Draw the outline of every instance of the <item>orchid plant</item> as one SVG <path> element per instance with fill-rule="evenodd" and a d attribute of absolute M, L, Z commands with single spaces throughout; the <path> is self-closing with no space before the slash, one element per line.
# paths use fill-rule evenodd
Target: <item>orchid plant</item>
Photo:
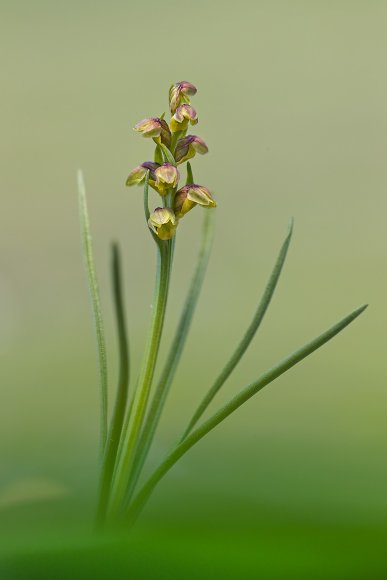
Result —
<path fill-rule="evenodd" d="M 84 253 L 97 339 L 101 406 L 101 470 L 97 516 L 97 526 L 120 525 L 129 527 L 135 522 L 156 486 L 164 476 L 187 451 L 259 391 L 334 337 L 364 311 L 366 304 L 355 310 L 316 338 L 295 351 L 241 390 L 227 403 L 206 419 L 202 419 L 204 413 L 242 358 L 261 324 L 278 282 L 287 254 L 292 235 L 293 222 L 290 226 L 261 299 L 247 330 L 203 399 L 193 411 L 187 427 L 175 446 L 143 484 L 139 483 L 183 350 L 194 314 L 210 255 L 214 232 L 214 210 L 216 202 L 209 188 L 195 183 L 190 160 L 197 154 L 207 154 L 207 144 L 197 135 L 187 134 L 189 126 L 198 124 L 197 114 L 190 102 L 198 89 L 186 80 L 171 85 L 169 93 L 170 122 L 162 116 L 144 119 L 135 125 L 134 130 L 155 143 L 153 161 L 145 161 L 130 172 L 126 182 L 128 186 L 139 185 L 143 186 L 145 219 L 157 253 L 156 279 L 151 324 L 137 380 L 129 390 L 129 352 L 123 295 L 121 264 L 118 246 L 112 246 L 112 280 L 119 348 L 119 376 L 113 411 L 108 413 L 108 378 L 104 329 L 94 262 L 84 183 L 82 173 L 78 173 L 79 200 Z M 177 328 L 159 378 L 156 385 L 154 379 L 166 312 L 175 242 L 183 218 L 197 206 L 210 211 L 204 213 L 201 243 L 197 263 Z M 159 205 L 151 213 L 148 199 L 149 187 L 156 191 L 160 199 Z M 186 164 L 186 183 L 180 186 L 182 164 Z"/>

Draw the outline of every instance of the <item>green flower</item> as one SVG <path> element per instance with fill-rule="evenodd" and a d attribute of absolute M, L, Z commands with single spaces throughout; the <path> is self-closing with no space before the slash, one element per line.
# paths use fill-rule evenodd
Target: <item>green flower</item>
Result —
<path fill-rule="evenodd" d="M 194 157 L 196 153 L 202 154 L 206 154 L 208 152 L 208 148 L 205 142 L 200 137 L 193 135 L 187 135 L 187 136 L 177 141 L 175 152 L 175 158 L 177 163 L 180 164 L 189 159 Z"/>
<path fill-rule="evenodd" d="M 169 92 L 170 111 L 173 115 L 177 108 L 183 103 L 190 103 L 190 98 L 188 97 L 195 95 L 197 91 L 196 87 L 192 84 L 186 81 L 180 81 L 171 86 Z"/>
<path fill-rule="evenodd" d="M 173 211 L 167 208 L 158 207 L 150 216 L 148 220 L 148 225 L 151 230 L 162 240 L 168 240 L 174 237 L 177 227 L 178 221 Z"/>
<path fill-rule="evenodd" d="M 176 194 L 174 202 L 174 210 L 177 218 L 181 218 L 196 205 L 200 205 L 206 208 L 216 207 L 216 203 L 212 196 L 211 192 L 204 186 L 193 184 L 188 184 L 181 188 Z"/>
<path fill-rule="evenodd" d="M 135 125 L 134 130 L 141 133 L 145 137 L 149 137 L 154 139 L 158 143 L 162 143 L 168 147 L 170 146 L 171 140 L 171 133 L 167 122 L 163 119 L 155 117 L 157 118 L 148 118 L 141 121 Z"/>
<path fill-rule="evenodd" d="M 171 119 L 170 124 L 170 128 L 172 132 L 182 131 L 188 128 L 189 121 L 193 125 L 197 124 L 198 122 L 197 114 L 195 110 L 191 105 L 187 104 L 182 104 L 177 108 L 175 113 Z"/>
<path fill-rule="evenodd" d="M 162 195 L 166 195 L 169 189 L 177 187 L 180 177 L 179 171 L 174 164 L 168 163 L 164 163 L 155 170 L 156 184 L 157 191 Z"/>
<path fill-rule="evenodd" d="M 145 179 L 147 171 L 149 170 L 149 185 L 155 189 L 156 179 L 156 169 L 159 168 L 159 163 L 148 161 L 141 164 L 135 168 L 130 172 L 128 177 L 126 181 L 126 185 L 129 186 L 137 185 L 143 183 Z"/>

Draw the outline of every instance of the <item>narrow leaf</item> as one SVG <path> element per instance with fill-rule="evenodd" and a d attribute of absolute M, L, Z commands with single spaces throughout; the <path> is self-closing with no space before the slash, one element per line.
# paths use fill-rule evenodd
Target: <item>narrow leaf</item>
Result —
<path fill-rule="evenodd" d="M 127 513 L 127 518 L 130 523 L 134 522 L 157 484 L 162 478 L 185 453 L 220 423 L 259 391 L 329 341 L 353 321 L 366 309 L 367 305 L 363 305 L 309 343 L 300 348 L 263 374 L 259 378 L 244 389 L 194 431 L 171 452 L 146 482 L 132 503 Z"/>
<path fill-rule="evenodd" d="M 93 254 L 92 241 L 87 205 L 83 174 L 80 169 L 77 176 L 80 218 L 81 231 L 89 291 L 94 319 L 98 354 L 100 393 L 100 438 L 101 456 L 103 455 L 107 438 L 108 409 L 107 400 L 108 383 L 107 374 L 106 344 L 105 342 L 104 329 L 97 280 Z"/>
<path fill-rule="evenodd" d="M 184 433 L 182 440 L 188 435 L 205 411 L 215 396 L 221 388 L 242 358 L 260 326 L 266 312 L 270 303 L 275 290 L 286 259 L 287 254 L 293 231 L 293 219 L 289 226 L 289 231 L 283 243 L 270 277 L 260 302 L 253 318 L 244 336 L 231 357 L 205 396 L 192 417 L 187 428 Z"/>
<path fill-rule="evenodd" d="M 115 403 L 109 431 L 109 435 L 105 451 L 103 462 L 100 485 L 100 492 L 97 519 L 97 525 L 103 524 L 105 519 L 116 461 L 118 448 L 124 420 L 128 397 L 129 381 L 129 350 L 126 326 L 126 320 L 123 293 L 123 287 L 120 254 L 118 244 L 112 244 L 112 266 L 111 270 L 113 293 L 119 350 L 119 371 L 118 384 Z"/>

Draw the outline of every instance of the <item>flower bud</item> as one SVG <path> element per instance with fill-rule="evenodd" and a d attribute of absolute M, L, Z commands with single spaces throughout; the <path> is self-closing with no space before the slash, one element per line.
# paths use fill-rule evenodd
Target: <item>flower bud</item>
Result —
<path fill-rule="evenodd" d="M 171 86 L 169 92 L 170 110 L 173 115 L 180 104 L 185 103 L 190 103 L 190 98 L 188 97 L 195 95 L 197 91 L 196 87 L 190 83 L 186 81 L 180 81 Z"/>
<path fill-rule="evenodd" d="M 154 162 L 149 161 L 141 164 L 131 171 L 127 179 L 126 184 L 128 186 L 136 185 L 142 183 L 145 179 L 146 174 L 149 169 L 149 184 L 153 187 L 155 186 L 156 178 L 155 170 L 159 167 L 159 164 Z"/>
<path fill-rule="evenodd" d="M 216 203 L 212 197 L 211 192 L 206 187 L 194 184 L 189 184 L 181 188 L 176 194 L 174 202 L 174 210 L 177 218 L 181 218 L 196 205 L 200 205 L 207 208 L 216 207 Z"/>
<path fill-rule="evenodd" d="M 162 195 L 166 195 L 169 189 L 177 187 L 180 176 L 179 172 L 176 167 L 176 166 L 170 163 L 164 163 L 155 170 L 156 184 L 157 191 Z"/>
<path fill-rule="evenodd" d="M 145 137 L 149 137 L 154 138 L 156 142 L 160 143 L 161 142 L 169 148 L 171 141 L 171 135 L 169 127 L 167 123 L 164 119 L 158 118 L 149 118 L 141 121 L 135 125 L 134 130 L 141 133 Z"/>
<path fill-rule="evenodd" d="M 188 128 L 189 121 L 193 125 L 197 124 L 198 122 L 197 114 L 195 110 L 191 105 L 187 104 L 182 104 L 176 109 L 175 113 L 171 119 L 170 124 L 170 128 L 172 132 L 182 131 Z"/>
<path fill-rule="evenodd" d="M 175 215 L 171 209 L 158 207 L 150 216 L 148 220 L 148 225 L 151 230 L 162 240 L 168 240 L 175 236 L 178 221 Z"/>
<path fill-rule="evenodd" d="M 177 163 L 182 163 L 187 160 L 194 157 L 196 153 L 203 154 L 208 153 L 208 148 L 206 144 L 200 137 L 193 135 L 187 135 L 187 136 L 177 141 L 175 152 L 175 158 Z"/>

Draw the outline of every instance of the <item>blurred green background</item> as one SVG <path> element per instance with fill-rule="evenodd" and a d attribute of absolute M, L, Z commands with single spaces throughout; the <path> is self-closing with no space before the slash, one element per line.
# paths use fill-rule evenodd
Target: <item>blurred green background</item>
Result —
<path fill-rule="evenodd" d="M 0 327 L 1 383 L 0 432 L 0 570 L 2 579 L 48 578 L 386 578 L 387 562 L 383 549 L 387 531 L 386 336 L 387 37 L 387 4 L 381 0 L 251 0 L 184 3 L 131 0 L 91 1 L 2 0 L 0 27 L 1 127 Z M 266 368 L 365 301 L 371 307 L 338 338 L 262 392 L 191 451 L 157 488 L 134 537 L 94 541 L 88 534 L 95 498 L 98 446 L 98 399 L 94 341 L 80 247 L 75 172 L 81 166 L 85 174 L 109 349 L 110 378 L 114 386 L 117 360 L 109 277 L 109 244 L 118 239 L 123 251 L 133 370 L 136 375 L 148 324 L 153 289 L 154 247 L 143 221 L 141 190 L 123 186 L 129 170 L 151 156 L 151 143 L 130 132 L 137 120 L 166 111 L 168 85 L 184 78 L 199 87 L 193 103 L 201 119 L 196 131 L 209 143 L 210 155 L 193 160 L 196 181 L 212 188 L 218 202 L 216 241 L 198 312 L 150 462 L 154 466 L 169 449 L 248 324 L 292 215 L 295 219 L 295 235 L 283 276 L 263 327 L 240 366 L 214 402 L 213 409 Z M 198 247 L 201 213 L 197 208 L 180 226 L 163 353 L 177 321 Z"/>

